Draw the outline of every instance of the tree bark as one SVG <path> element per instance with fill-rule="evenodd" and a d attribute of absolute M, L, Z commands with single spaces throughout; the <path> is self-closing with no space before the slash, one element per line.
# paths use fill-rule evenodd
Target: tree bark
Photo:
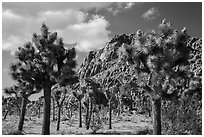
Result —
<path fill-rule="evenodd" d="M 40 118 L 40 115 L 41 109 L 39 104 L 38 109 L 38 118 Z"/>
<path fill-rule="evenodd" d="M 28 99 L 27 97 L 23 97 L 22 99 L 21 110 L 20 118 L 18 128 L 19 131 L 22 131 L 23 130 L 23 126 L 26 112 L 26 107 Z"/>
<path fill-rule="evenodd" d="M 64 116 L 64 107 L 62 105 L 61 112 Z"/>
<path fill-rule="evenodd" d="M 152 113 L 151 102 L 152 101 L 146 101 L 149 102 L 148 105 L 148 110 L 149 116 L 151 119 L 152 114 L 151 111 Z"/>
<path fill-rule="evenodd" d="M 8 114 L 11 109 L 11 107 L 9 108 L 8 109 L 5 114 L 3 119 L 6 120 L 6 118 Z"/>
<path fill-rule="evenodd" d="M 21 108 L 17 105 L 16 104 L 17 111 L 17 115 L 19 115 L 20 117 L 21 113 Z"/>
<path fill-rule="evenodd" d="M 62 105 L 58 106 L 58 113 L 57 126 L 57 131 L 59 131 L 60 127 L 60 119 L 61 115 L 60 117 L 61 113 L 61 106 Z"/>
<path fill-rule="evenodd" d="M 55 102 L 54 98 L 52 98 L 52 102 L 53 112 L 53 121 L 55 121 Z"/>
<path fill-rule="evenodd" d="M 121 112 L 121 105 L 122 105 L 120 100 L 119 98 L 117 109 L 118 107 L 118 116 L 120 116 Z"/>
<path fill-rule="evenodd" d="M 93 109 L 93 103 L 90 97 L 90 110 L 89 115 L 90 113 L 88 123 L 88 129 L 89 129 L 92 115 Z"/>
<path fill-rule="evenodd" d="M 123 103 L 121 97 L 119 100 L 119 115 L 118 116 L 120 116 L 120 114 L 124 113 L 123 112 Z"/>
<path fill-rule="evenodd" d="M 43 135 L 50 135 L 50 106 L 51 102 L 50 104 L 51 98 L 51 86 L 47 85 L 46 85 L 44 89 L 44 108 L 43 119 L 42 134 Z"/>
<path fill-rule="evenodd" d="M 81 105 L 81 99 L 79 102 L 79 127 L 82 127 L 82 118 Z"/>
<path fill-rule="evenodd" d="M 87 101 L 86 112 L 86 128 L 88 131 L 88 126 L 89 114 L 89 97 Z"/>
<path fill-rule="evenodd" d="M 152 109 L 153 123 L 153 135 L 161 135 L 161 98 L 157 99 L 152 99 Z"/>
<path fill-rule="evenodd" d="M 92 113 L 92 109 L 93 105 L 92 107 L 92 102 L 91 98 L 89 98 L 90 102 L 89 100 L 90 107 L 88 119 L 87 128 L 86 129 L 88 130 L 90 126 L 90 124 Z"/>
<path fill-rule="evenodd" d="M 109 100 L 109 129 L 112 129 L 111 120 L 111 113 L 112 109 L 111 104 L 111 100 Z"/>

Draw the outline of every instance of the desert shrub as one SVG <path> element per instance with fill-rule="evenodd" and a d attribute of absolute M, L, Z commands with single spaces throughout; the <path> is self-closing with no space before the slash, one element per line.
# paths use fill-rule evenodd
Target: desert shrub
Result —
<path fill-rule="evenodd" d="M 66 119 L 66 124 L 71 127 L 72 126 L 73 126 L 75 122 L 75 118 L 74 117 L 70 117 L 72 118 Z"/>
<path fill-rule="evenodd" d="M 137 135 L 152 135 L 153 134 L 153 130 L 148 128 L 146 128 L 137 132 Z"/>
<path fill-rule="evenodd" d="M 146 93 L 145 95 L 144 91 L 136 90 L 138 91 L 134 91 L 135 93 L 134 97 L 132 98 L 134 99 L 133 110 L 135 114 L 142 114 L 146 115 L 150 117 L 151 115 L 151 102 L 150 98 Z"/>
<path fill-rule="evenodd" d="M 202 133 L 202 102 L 196 94 L 191 95 L 193 96 L 189 96 L 179 100 L 176 102 L 165 101 L 163 102 L 162 121 L 162 130 L 163 134 L 172 134 L 170 135 L 178 134 L 182 134 L 201 135 Z"/>
<path fill-rule="evenodd" d="M 7 135 L 11 133 L 11 131 L 14 131 L 16 127 L 14 126 L 16 125 L 6 124 L 3 123 L 2 126 L 2 135 Z"/>
<path fill-rule="evenodd" d="M 90 127 L 92 131 L 93 134 L 97 132 L 98 130 L 102 129 L 107 122 L 108 118 L 107 117 L 107 110 L 105 109 L 100 109 L 100 111 L 97 107 L 96 109 L 92 115 L 91 121 L 90 123 Z"/>
<path fill-rule="evenodd" d="M 69 117 L 68 119 L 68 117 L 64 115 L 61 119 L 61 121 L 66 121 L 70 119 Z"/>

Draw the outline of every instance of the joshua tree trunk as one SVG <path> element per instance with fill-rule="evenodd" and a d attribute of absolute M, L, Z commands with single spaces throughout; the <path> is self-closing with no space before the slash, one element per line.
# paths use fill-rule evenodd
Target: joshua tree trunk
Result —
<path fill-rule="evenodd" d="M 111 104 L 111 100 L 109 100 L 109 129 L 112 129 L 111 122 L 111 110 L 112 112 Z"/>
<path fill-rule="evenodd" d="M 5 114 L 3 119 L 6 120 L 6 118 L 8 114 L 11 109 L 11 107 L 9 108 L 8 109 Z"/>
<path fill-rule="evenodd" d="M 64 116 L 64 107 L 62 105 L 61 110 L 61 112 Z"/>
<path fill-rule="evenodd" d="M 93 106 L 91 98 L 90 99 L 89 103 L 90 101 L 90 109 L 88 122 L 87 129 L 88 130 L 90 126 L 90 124 L 92 113 L 93 109 L 92 111 Z"/>
<path fill-rule="evenodd" d="M 161 135 L 161 98 L 157 99 L 152 99 L 152 109 L 153 123 L 153 135 Z"/>
<path fill-rule="evenodd" d="M 21 108 L 17 105 L 16 104 L 17 111 L 17 115 L 19 115 L 20 117 L 21 113 Z"/>
<path fill-rule="evenodd" d="M 92 113 L 92 101 L 90 97 L 88 103 L 89 108 L 90 107 L 89 112 L 87 110 L 88 114 L 87 117 L 88 115 L 87 124 L 86 130 L 87 129 L 88 130 L 90 126 L 90 124 Z M 90 106 L 89 106 L 89 105 L 90 105 Z"/>
<path fill-rule="evenodd" d="M 148 105 L 148 109 L 149 117 L 151 117 L 152 113 L 151 114 L 152 110 L 151 105 L 151 101 L 147 101 L 149 102 Z"/>
<path fill-rule="evenodd" d="M 62 108 L 60 104 L 58 107 L 58 113 L 57 126 L 57 132 L 60 128 L 60 119 L 61 115 L 60 117 L 61 114 L 61 110 Z"/>
<path fill-rule="evenodd" d="M 54 98 L 52 98 L 52 102 L 53 112 L 53 121 L 55 121 L 55 102 Z"/>
<path fill-rule="evenodd" d="M 118 112 L 118 116 L 120 116 L 120 114 L 121 114 L 123 109 L 122 105 L 122 101 L 123 100 L 119 99 Z"/>
<path fill-rule="evenodd" d="M 81 105 L 81 99 L 79 102 L 79 127 L 82 127 L 82 118 Z"/>
<path fill-rule="evenodd" d="M 50 104 L 51 98 L 51 86 L 47 85 L 46 85 L 44 89 L 44 108 L 43 119 L 42 134 L 43 135 L 49 135 L 50 133 L 50 106 L 51 102 Z"/>
<path fill-rule="evenodd" d="M 40 118 L 40 115 L 41 109 L 39 104 L 38 109 L 38 118 Z"/>
<path fill-rule="evenodd" d="M 70 106 L 70 118 L 71 118 L 73 114 L 72 111 L 72 106 Z"/>
<path fill-rule="evenodd" d="M 22 97 L 21 111 L 20 120 L 19 121 L 18 130 L 20 131 L 24 130 L 23 129 L 24 120 L 26 112 L 26 107 L 28 99 L 27 97 Z"/>
<path fill-rule="evenodd" d="M 88 126 L 89 114 L 89 97 L 87 101 L 86 112 L 86 128 L 88 131 Z"/>
<path fill-rule="evenodd" d="M 120 116 L 120 105 L 118 105 L 117 108 L 117 116 Z"/>

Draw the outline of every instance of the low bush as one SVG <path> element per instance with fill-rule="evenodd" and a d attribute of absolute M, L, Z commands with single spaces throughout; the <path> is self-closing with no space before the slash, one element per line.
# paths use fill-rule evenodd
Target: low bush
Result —
<path fill-rule="evenodd" d="M 108 123 L 107 120 L 108 120 L 107 115 L 107 111 L 106 109 L 103 109 L 99 110 L 94 111 L 93 115 L 92 113 L 91 123 L 90 121 L 90 127 L 92 131 L 92 134 L 96 133 L 96 132 L 104 127 L 104 125 Z"/>
<path fill-rule="evenodd" d="M 163 134 L 174 135 L 176 134 L 179 135 L 187 134 L 192 135 L 201 135 L 202 133 L 202 102 L 196 94 L 193 94 L 195 95 L 184 97 L 186 98 L 181 99 L 177 102 L 173 102 L 167 101 L 163 102 L 162 115 L 162 130 Z"/>

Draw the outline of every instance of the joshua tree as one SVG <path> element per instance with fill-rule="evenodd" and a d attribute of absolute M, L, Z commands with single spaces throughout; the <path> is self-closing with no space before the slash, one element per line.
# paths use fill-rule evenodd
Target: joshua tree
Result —
<path fill-rule="evenodd" d="M 183 95 L 186 94 L 192 95 L 193 93 L 197 93 L 200 97 L 202 100 L 202 41 L 200 39 L 196 38 L 192 38 L 188 43 L 191 47 L 192 49 L 190 53 L 190 59 L 189 57 L 190 67 L 190 71 L 191 75 L 188 75 L 188 78 L 186 79 L 185 88 L 185 93 L 184 91 Z"/>
<path fill-rule="evenodd" d="M 140 87 L 148 92 L 152 100 L 153 125 L 153 134 L 161 134 L 161 100 L 166 98 L 167 99 L 172 99 L 177 96 L 176 87 L 177 83 L 182 83 L 188 74 L 187 73 L 187 69 L 189 65 L 188 59 L 191 48 L 187 44 L 188 39 L 189 41 L 189 36 L 186 31 L 186 28 L 183 29 L 182 32 L 175 31 L 171 28 L 171 24 L 166 22 L 166 20 L 163 20 L 162 24 L 159 25 L 161 32 L 157 34 L 153 32 L 149 34 L 144 33 L 139 30 L 134 38 L 134 42 L 130 45 L 123 44 L 122 48 L 123 54 L 123 59 L 127 61 L 129 65 L 135 65 L 135 71 L 138 71 L 137 83 Z"/>
<path fill-rule="evenodd" d="M 41 115 L 41 106 L 43 105 L 44 97 L 42 96 L 38 98 L 38 99 L 35 103 L 35 104 L 37 108 L 37 113 L 36 113 L 38 116 L 39 119 Z"/>
<path fill-rule="evenodd" d="M 71 90 L 69 89 L 71 88 L 67 89 L 69 88 L 67 87 L 61 87 L 60 85 L 56 84 L 57 85 L 53 86 L 52 91 L 54 95 L 55 100 L 58 108 L 58 113 L 57 126 L 57 130 L 61 129 L 60 128 L 60 118 L 62 106 L 66 97 L 68 93 L 68 90 Z"/>
<path fill-rule="evenodd" d="M 82 106 L 81 101 L 84 96 L 85 91 L 86 93 L 85 89 L 86 91 L 85 87 L 81 87 L 80 92 L 74 91 L 73 90 L 73 95 L 77 98 L 79 105 L 79 127 L 82 127 L 82 111 L 81 113 L 82 110 Z M 80 85 L 78 84 L 76 87 L 77 87 Z"/>
<path fill-rule="evenodd" d="M 114 93 L 117 93 L 117 88 L 118 87 L 114 86 L 112 87 L 107 90 L 106 91 L 106 96 L 108 100 L 109 110 L 109 129 L 112 129 L 111 118 L 112 120 L 112 112 L 111 114 L 112 110 L 112 103 L 111 105 L 112 101 L 111 103 L 113 96 L 114 98 Z"/>
<path fill-rule="evenodd" d="M 117 98 L 116 97 L 117 92 L 118 94 L 119 88 L 118 89 L 119 84 L 115 81 L 117 80 L 113 80 L 111 77 L 107 77 L 108 80 L 106 80 L 106 84 L 105 82 L 103 88 L 105 90 L 105 94 L 108 101 L 109 113 L 109 129 L 112 129 L 112 123 L 111 125 L 112 119 L 112 109 L 113 101 L 112 103 L 113 99 Z M 108 75 L 111 76 L 111 75 L 112 74 Z"/>
<path fill-rule="evenodd" d="M 102 86 L 98 83 L 97 83 L 91 79 L 90 78 L 86 78 L 84 79 L 85 83 L 86 90 L 85 97 L 87 101 L 85 102 L 84 102 L 87 109 L 86 118 L 86 127 L 87 131 L 89 128 L 92 114 L 94 107 L 93 109 L 93 105 L 102 105 L 107 106 L 108 102 L 108 101 L 105 95 L 102 91 Z"/>
<path fill-rule="evenodd" d="M 61 85 L 71 84 L 73 81 L 73 79 L 79 79 L 75 74 L 75 70 L 76 64 L 75 57 L 76 55 L 75 48 L 67 49 L 64 46 L 62 38 L 57 38 L 57 32 L 52 33 L 48 31 L 47 25 L 43 22 L 41 29 L 41 35 L 34 34 L 32 39 L 33 43 L 29 42 L 22 47 L 19 47 L 16 53 L 17 62 L 11 65 L 11 70 L 12 70 L 11 74 L 14 79 L 24 81 L 33 85 L 42 87 L 44 95 L 44 111 L 43 119 L 42 134 L 46 135 L 50 134 L 50 112 L 51 92 L 51 87 L 57 83 Z"/>
<path fill-rule="evenodd" d="M 26 112 L 26 107 L 28 103 L 29 100 L 28 97 L 33 94 L 38 93 L 40 91 L 40 87 L 37 87 L 37 88 L 30 84 L 25 82 L 20 82 L 19 84 L 14 86 L 9 89 L 4 89 L 5 93 L 8 94 L 16 94 L 14 95 L 20 94 L 21 98 L 22 98 L 21 109 L 20 119 L 19 121 L 18 130 L 21 131 L 23 130 L 23 126 Z"/>
<path fill-rule="evenodd" d="M 20 111 L 20 106 L 21 102 L 22 102 L 20 97 L 14 96 L 16 97 L 10 96 L 12 97 L 9 97 L 2 99 L 2 111 L 5 111 L 3 115 L 4 115 L 3 118 L 3 120 L 6 120 L 6 118 L 10 111 L 14 109 L 15 108 L 17 108 L 18 115 Z M 4 90 L 8 90 L 12 88 L 7 88 Z"/>

